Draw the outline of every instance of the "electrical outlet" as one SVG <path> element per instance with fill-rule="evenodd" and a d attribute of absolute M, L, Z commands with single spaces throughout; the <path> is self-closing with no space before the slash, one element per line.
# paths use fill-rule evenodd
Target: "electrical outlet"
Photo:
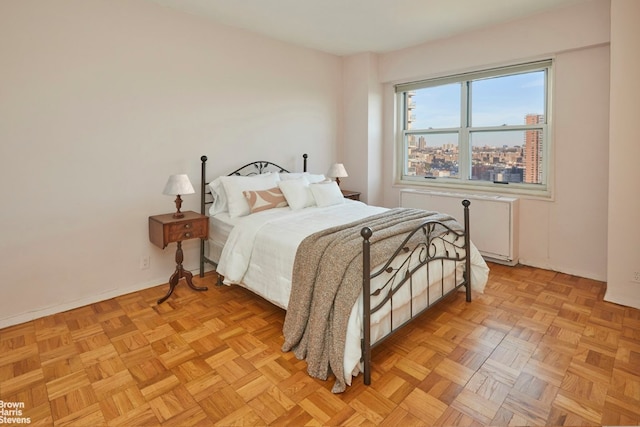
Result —
<path fill-rule="evenodd" d="M 632 276 L 632 282 L 640 283 L 640 271 L 635 271 Z"/>
<path fill-rule="evenodd" d="M 140 259 L 139 263 L 140 269 L 148 269 L 150 266 L 150 256 L 146 255 L 148 256 L 142 256 Z"/>

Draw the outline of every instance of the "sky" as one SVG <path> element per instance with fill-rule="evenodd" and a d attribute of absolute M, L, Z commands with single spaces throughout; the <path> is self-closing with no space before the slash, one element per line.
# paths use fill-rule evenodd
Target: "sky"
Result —
<path fill-rule="evenodd" d="M 516 75 L 472 81 L 471 89 L 471 118 L 473 126 L 486 126 L 517 125 L 524 124 L 524 117 L 528 114 L 544 114 L 544 71 L 537 71 Z M 417 107 L 413 111 L 416 118 L 412 125 L 412 129 L 434 128 L 451 128 L 460 126 L 460 83 L 416 90 L 413 99 Z M 523 131 L 517 132 L 497 132 L 476 134 L 472 143 L 482 145 L 523 145 Z M 433 145 L 440 145 L 443 140 L 455 143 L 455 136 L 443 137 L 432 138 Z"/>

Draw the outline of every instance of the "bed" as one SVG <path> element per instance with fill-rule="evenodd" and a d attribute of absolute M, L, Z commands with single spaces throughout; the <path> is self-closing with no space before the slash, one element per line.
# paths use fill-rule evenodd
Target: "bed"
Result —
<path fill-rule="evenodd" d="M 207 156 L 201 156 L 201 211 L 210 218 L 210 238 L 201 244 L 200 275 L 204 275 L 205 264 L 213 264 L 218 274 L 219 284 L 242 286 L 285 310 L 283 351 L 293 351 L 297 358 L 306 360 L 308 374 L 323 380 L 335 375 L 333 393 L 343 392 L 355 376 L 362 373 L 364 384 L 371 384 L 371 351 L 396 331 L 454 292 L 466 291 L 466 301 L 471 302 L 472 290 L 482 293 L 488 277 L 488 267 L 469 238 L 469 200 L 463 200 L 464 218 L 462 224 L 447 214 L 414 209 L 378 207 L 343 198 L 336 183 L 325 179 L 324 175 L 307 173 L 307 154 L 303 158 L 303 172 L 293 173 L 269 161 L 252 162 L 232 172 L 209 181 L 206 170 Z"/>

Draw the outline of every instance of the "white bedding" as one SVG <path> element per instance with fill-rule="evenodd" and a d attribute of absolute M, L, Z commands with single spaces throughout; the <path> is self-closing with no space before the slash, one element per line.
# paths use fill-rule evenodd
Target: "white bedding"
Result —
<path fill-rule="evenodd" d="M 218 273 L 224 276 L 224 284 L 240 284 L 285 310 L 288 306 L 293 266 L 297 247 L 307 236 L 328 227 L 344 224 L 382 212 L 388 209 L 345 199 L 345 203 L 322 208 L 312 207 L 294 211 L 289 208 L 276 208 L 237 218 L 218 218 L 227 225 L 221 230 L 230 230 L 222 251 L 217 269 Z M 345 382 L 351 384 L 351 376 L 359 373 L 361 352 L 360 342 L 361 334 L 362 302 L 361 297 L 352 311 L 348 328 L 344 364 Z M 472 288 L 482 293 L 488 277 L 488 267 L 473 244 L 471 250 L 472 269 L 471 274 Z M 372 317 L 372 323 L 379 322 L 372 327 L 372 342 L 388 333 L 388 310 L 383 310 Z M 402 319 L 410 317 L 409 297 L 407 293 L 404 305 L 394 307 L 394 324 L 401 323 Z M 431 279 L 432 284 L 428 299 L 431 304 L 441 296 L 442 288 L 440 277 L 434 283 L 434 277 L 439 275 L 431 268 Z M 453 278 L 453 264 L 445 272 L 445 293 L 455 285 Z M 416 304 L 427 303 L 425 294 L 414 297 L 413 312 L 417 311 Z M 459 265 L 457 277 L 462 280 L 462 265 Z M 371 283 L 374 290 L 377 283 Z"/>
<path fill-rule="evenodd" d="M 332 226 L 344 224 L 385 211 L 385 208 L 369 206 L 361 202 L 346 200 L 343 204 L 323 208 L 313 207 L 297 210 L 286 208 L 272 209 L 243 217 L 235 218 L 236 223 L 223 249 L 217 272 L 225 277 L 225 283 L 242 285 L 282 308 L 287 308 L 291 286 L 291 277 L 296 250 L 301 241 L 310 234 Z"/>
<path fill-rule="evenodd" d="M 228 238 L 238 219 L 236 218 L 231 218 L 227 211 L 213 216 L 209 216 L 209 234 L 207 242 L 208 249 L 207 256 L 208 258 L 216 263 L 219 263 L 223 248 Z"/>

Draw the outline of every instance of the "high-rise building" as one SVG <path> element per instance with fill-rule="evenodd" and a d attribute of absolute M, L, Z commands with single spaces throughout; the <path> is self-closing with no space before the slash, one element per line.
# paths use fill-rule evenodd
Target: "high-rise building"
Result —
<path fill-rule="evenodd" d="M 407 129 L 412 129 L 412 122 L 414 122 L 416 118 L 413 110 L 415 109 L 416 105 L 413 99 L 415 95 L 415 91 L 407 91 L 406 94 L 406 103 L 407 119 L 406 117 L 407 123 Z"/>
<path fill-rule="evenodd" d="M 525 168 L 524 179 L 525 183 L 542 183 L 542 149 L 543 147 L 542 132 L 538 130 L 525 130 L 524 157 L 524 164 Z M 525 117 L 525 124 L 528 125 L 544 123 L 544 115 L 532 114 L 527 114 Z"/>
<path fill-rule="evenodd" d="M 416 149 L 418 148 L 416 138 L 414 135 L 409 135 L 407 139 L 407 151 L 408 161 L 406 173 L 408 175 L 416 175 L 420 173 L 420 168 L 421 162 L 416 157 Z M 415 121 L 415 114 L 413 111 L 415 108 L 415 101 L 412 99 L 416 92 L 410 91 L 406 93 L 406 109 L 407 115 L 406 119 L 407 125 L 406 129 L 411 129 L 413 121 Z"/>

